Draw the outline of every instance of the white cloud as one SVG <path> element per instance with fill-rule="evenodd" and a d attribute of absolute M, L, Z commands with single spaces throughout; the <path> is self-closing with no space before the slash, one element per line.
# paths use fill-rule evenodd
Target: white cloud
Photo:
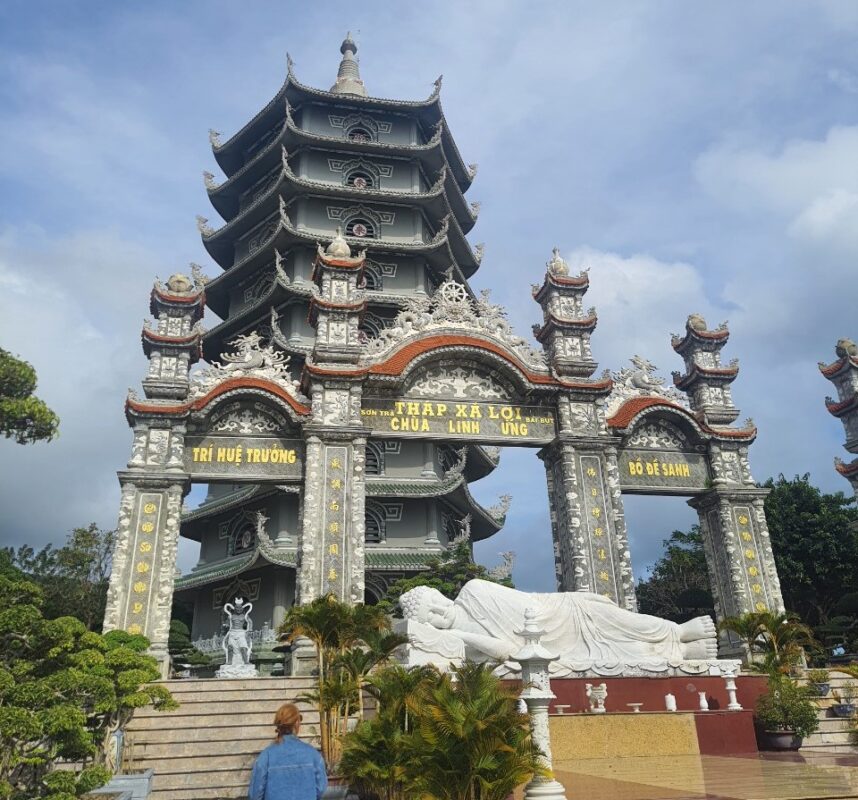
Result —
<path fill-rule="evenodd" d="M 761 211 L 794 218 L 802 214 L 810 205 L 834 192 L 858 193 L 858 126 L 832 126 L 822 140 L 790 140 L 779 150 L 757 146 L 741 146 L 727 142 L 712 147 L 698 158 L 694 166 L 695 175 L 701 186 L 724 206 L 750 213 Z"/>

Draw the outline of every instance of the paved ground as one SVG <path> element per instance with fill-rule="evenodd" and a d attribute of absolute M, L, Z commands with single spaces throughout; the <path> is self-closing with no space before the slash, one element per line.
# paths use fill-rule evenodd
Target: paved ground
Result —
<path fill-rule="evenodd" d="M 833 800 L 841 798 L 858 798 L 858 755 L 807 755 L 767 753 L 745 757 L 686 756 L 575 760 L 554 762 L 555 777 L 566 786 L 567 800 Z"/>

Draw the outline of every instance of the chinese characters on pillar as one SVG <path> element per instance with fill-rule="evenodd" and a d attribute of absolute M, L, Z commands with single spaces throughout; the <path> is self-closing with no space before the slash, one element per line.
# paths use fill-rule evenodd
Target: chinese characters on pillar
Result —
<path fill-rule="evenodd" d="M 764 566 L 757 540 L 752 527 L 752 517 L 750 508 L 743 506 L 735 506 L 733 510 L 735 526 L 739 539 L 744 564 L 748 595 L 750 607 L 755 611 L 762 612 L 774 607 L 768 594 L 767 582 L 763 574 Z"/>
<path fill-rule="evenodd" d="M 323 549 L 321 583 L 321 594 L 331 594 L 341 600 L 345 600 L 346 582 L 348 566 L 346 562 L 347 544 L 346 484 L 350 475 L 349 448 L 344 446 L 330 446 L 325 449 L 325 480 L 324 505 L 322 516 L 323 524 Z"/>
<path fill-rule="evenodd" d="M 153 573 L 156 567 L 157 535 L 162 499 L 161 494 L 151 493 L 143 493 L 137 498 L 139 503 L 136 526 L 133 534 L 132 547 L 130 554 L 131 572 L 131 592 L 127 599 L 122 628 L 133 634 L 140 634 L 146 632 L 146 625 L 153 594 Z"/>
<path fill-rule="evenodd" d="M 606 491 L 603 478 L 601 457 L 597 456 L 582 455 L 580 459 L 582 479 L 584 520 L 589 532 L 588 540 L 590 544 L 590 561 L 592 565 L 593 591 L 617 602 L 618 596 L 612 530 L 606 500 Z"/>

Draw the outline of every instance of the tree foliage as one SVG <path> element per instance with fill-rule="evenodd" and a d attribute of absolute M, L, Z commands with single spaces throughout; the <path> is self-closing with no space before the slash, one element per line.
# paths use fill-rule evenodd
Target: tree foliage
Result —
<path fill-rule="evenodd" d="M 845 616 L 855 621 L 857 608 L 842 608 L 849 613 L 839 613 L 846 594 L 858 592 L 858 511 L 852 498 L 845 497 L 842 492 L 824 493 L 809 482 L 809 474 L 788 480 L 781 474 L 777 480 L 768 480 L 764 485 L 771 490 L 764 504 L 770 532 L 772 546 L 786 608 L 799 614 L 803 620 L 815 628 L 830 624 L 835 616 Z"/>
<path fill-rule="evenodd" d="M 112 770 L 110 740 L 114 733 L 128 722 L 135 709 L 150 704 L 159 710 L 177 706 L 166 688 L 149 684 L 160 676 L 156 661 L 144 653 L 149 641 L 117 630 L 104 636 L 88 630 L 80 620 L 70 617 L 47 619 L 42 614 L 43 598 L 40 586 L 17 575 L 7 562 L 0 574 L 0 799 L 5 800 L 70 800 L 106 783 Z M 59 759 L 85 765 L 82 770 L 55 769 Z"/>
<path fill-rule="evenodd" d="M 0 348 L 0 434 L 21 444 L 30 444 L 40 441 L 53 439 L 58 433 L 59 420 L 56 414 L 41 400 L 33 396 L 37 383 L 36 373 L 32 365 L 11 355 L 8 351 Z"/>
<path fill-rule="evenodd" d="M 69 535 L 64 546 L 57 548 L 50 544 L 38 551 L 28 545 L 23 545 L 16 551 L 5 547 L 5 559 L 42 588 L 44 597 L 43 613 L 47 617 L 74 616 L 83 621 L 90 630 L 100 631 L 104 615 L 115 531 L 101 530 L 94 522 L 87 526 L 74 529 Z"/>
<path fill-rule="evenodd" d="M 636 590 L 640 612 L 649 614 L 679 622 L 684 622 L 696 616 L 707 614 L 714 616 L 714 607 L 700 526 L 694 525 L 689 532 L 674 531 L 668 540 L 664 540 L 665 553 L 652 568 L 647 579 L 639 583 Z"/>
<path fill-rule="evenodd" d="M 474 562 L 471 543 L 464 539 L 451 545 L 444 553 L 431 557 L 427 562 L 427 569 L 413 577 L 400 579 L 392 583 L 379 605 L 387 611 L 400 616 L 398 601 L 402 594 L 417 586 L 428 586 L 436 589 L 449 599 L 455 599 L 464 584 L 473 579 L 480 579 L 497 583 L 514 589 L 514 584 L 510 578 L 499 579 L 494 577 L 487 568 Z"/>

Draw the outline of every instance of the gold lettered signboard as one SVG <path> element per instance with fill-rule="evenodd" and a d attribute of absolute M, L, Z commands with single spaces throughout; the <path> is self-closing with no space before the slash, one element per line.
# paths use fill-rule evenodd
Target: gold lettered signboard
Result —
<path fill-rule="evenodd" d="M 677 451 L 661 451 L 638 449 L 626 449 L 619 453 L 619 467 L 621 488 L 628 491 L 672 493 L 694 492 L 707 489 L 709 476 L 705 455 L 700 454 Z"/>
<path fill-rule="evenodd" d="M 418 400 L 364 397 L 361 412 L 362 423 L 374 432 L 386 436 L 407 436 L 411 438 L 444 439 L 463 439 L 496 443 L 504 445 L 549 443 L 555 436 L 555 418 L 553 409 L 499 402 L 492 403 L 455 400 Z"/>
<path fill-rule="evenodd" d="M 192 477 L 210 480 L 244 480 L 277 481 L 300 480 L 303 472 L 304 453 L 303 444 L 300 440 L 277 437 L 244 437 L 212 435 L 208 436 L 185 436 L 184 468 Z"/>

